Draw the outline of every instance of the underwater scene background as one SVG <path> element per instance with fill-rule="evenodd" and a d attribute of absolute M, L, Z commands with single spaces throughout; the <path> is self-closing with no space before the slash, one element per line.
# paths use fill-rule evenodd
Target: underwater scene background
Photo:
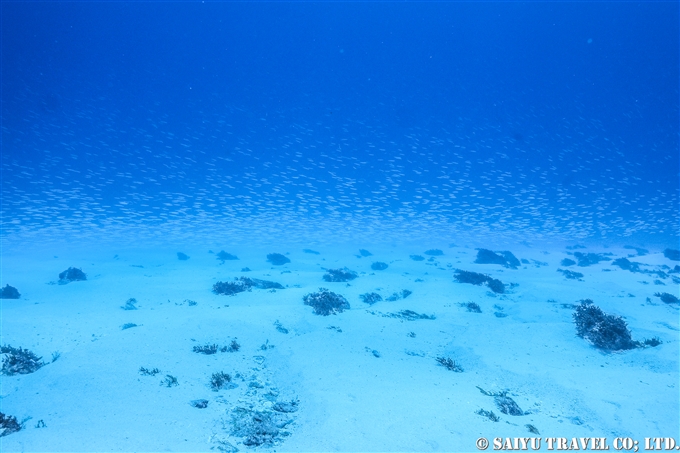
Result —
<path fill-rule="evenodd" d="M 476 451 L 480 437 L 507 450 L 517 438 L 540 439 L 537 450 L 592 438 L 635 440 L 641 448 L 654 446 L 657 438 L 679 439 L 678 362 L 680 258 L 680 155 L 678 151 L 679 5 L 673 2 L 87 2 L 1 2 L 1 187 L 0 278 L 2 307 L 0 448 L 4 451 Z"/>
<path fill-rule="evenodd" d="M 53 2 L 3 4 L 3 239 L 6 245 L 36 236 L 49 240 L 185 240 L 230 234 L 230 239 L 277 238 L 282 232 L 294 239 L 341 240 L 407 240 L 468 234 L 472 237 L 568 240 L 621 241 L 633 236 L 664 244 L 678 237 L 677 75 L 677 7 L 672 3 L 203 3 L 130 3 Z"/>

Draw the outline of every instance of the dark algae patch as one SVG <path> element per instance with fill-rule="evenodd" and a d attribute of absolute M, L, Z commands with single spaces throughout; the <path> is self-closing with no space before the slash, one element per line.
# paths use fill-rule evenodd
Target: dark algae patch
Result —
<path fill-rule="evenodd" d="M 640 346 L 639 342 L 634 341 L 625 321 L 622 317 L 605 313 L 589 299 L 585 299 L 574 309 L 573 318 L 578 336 L 588 341 L 597 348 L 606 351 L 616 351 L 633 349 Z"/>
<path fill-rule="evenodd" d="M 288 258 L 282 254 L 278 253 L 271 253 L 267 255 L 267 261 L 273 265 L 280 266 L 280 265 L 284 265 L 291 262 L 289 258 Z"/>
<path fill-rule="evenodd" d="M 20 294 L 17 288 L 13 287 L 8 284 L 6 286 L 0 289 L 0 299 L 18 299 L 20 298 Z"/>
<path fill-rule="evenodd" d="M 505 285 L 499 280 L 491 277 L 485 274 L 456 269 L 454 275 L 455 280 L 460 283 L 468 283 L 479 286 L 486 284 L 494 293 L 503 294 L 505 291 Z"/>
<path fill-rule="evenodd" d="M 78 268 L 71 267 L 64 271 L 59 274 L 59 283 L 64 284 L 76 281 L 86 281 L 87 277 L 85 273 Z"/>
<path fill-rule="evenodd" d="M 326 316 L 343 312 L 345 310 L 350 308 L 349 302 L 342 296 L 321 287 L 318 292 L 308 294 L 303 297 L 304 304 L 314 308 L 314 314 Z"/>
<path fill-rule="evenodd" d="M 507 268 L 516 269 L 521 265 L 520 261 L 515 256 L 515 255 L 508 251 L 503 251 L 497 253 L 487 249 L 478 249 L 477 257 L 474 262 L 477 264 L 497 264 Z"/>
<path fill-rule="evenodd" d="M 332 269 L 328 269 L 323 276 L 323 280 L 327 282 L 347 282 L 356 279 L 359 275 L 355 272 L 350 270 L 346 268 Z"/>

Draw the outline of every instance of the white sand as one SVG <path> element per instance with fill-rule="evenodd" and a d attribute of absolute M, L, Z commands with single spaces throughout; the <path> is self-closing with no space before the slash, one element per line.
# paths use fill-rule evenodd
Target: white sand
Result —
<path fill-rule="evenodd" d="M 655 276 L 625 271 L 606 262 L 570 269 L 584 274 L 583 281 L 568 280 L 556 271 L 565 249 L 546 251 L 519 246 L 509 248 L 518 258 L 546 262 L 546 266 L 527 264 L 516 270 L 474 263 L 476 249 L 440 246 L 445 255 L 432 262 L 408 259 L 428 248 L 370 247 L 373 257 L 357 258 L 359 247 L 319 248 L 321 255 L 304 254 L 301 247 L 223 248 L 241 259 L 220 264 L 206 249 L 180 250 L 192 256 L 188 261 L 177 261 L 176 250 L 57 252 L 53 255 L 3 253 L 2 282 L 19 288 L 21 300 L 2 300 L 2 344 L 27 348 L 50 362 L 53 351 L 62 355 L 33 374 L 1 377 L 2 412 L 25 421 L 23 430 L 1 438 L 1 451 L 217 451 L 235 446 L 242 451 L 251 449 L 230 433 L 231 412 L 237 407 L 272 410 L 266 393 L 278 391 L 277 401 L 299 400 L 299 407 L 279 444 L 256 450 L 297 451 L 474 451 L 477 437 L 606 437 L 611 449 L 616 436 L 637 439 L 642 450 L 644 437 L 678 437 L 679 415 L 678 372 L 678 307 L 661 302 L 654 292 L 678 293 L 678 285 L 664 278 L 666 286 L 654 285 Z M 636 340 L 659 337 L 661 346 L 604 354 L 575 334 L 571 305 L 587 297 L 608 313 L 624 316 Z M 257 289 L 231 297 L 212 294 L 212 284 L 243 275 L 278 282 L 288 287 L 274 292 Z M 336 316 L 318 316 L 301 298 L 323 286 L 346 297 L 352 308 Z M 516 286 L 497 296 L 484 287 L 454 282 L 453 269 L 482 272 Z M 505 390 L 528 415 L 514 416 L 501 413 L 491 396 L 484 395 L 477 387 L 493 393 Z M 347 266 L 361 275 L 349 284 L 323 282 L 323 269 Z M 414 291 L 407 299 L 366 305 L 358 295 L 375 291 L 386 297 L 403 289 Z M 209 386 L 211 374 L 221 371 L 236 377 L 237 388 L 213 392 Z M 209 355 L 193 353 L 192 347 L 212 343 L 226 345 L 236 338 L 242 349 Z M 83 268 L 89 280 L 62 285 L 50 284 L 69 266 Z M 437 318 L 408 321 L 380 315 L 407 309 Z M 657 252 L 630 260 L 656 266 L 676 264 Z M 265 261 L 267 252 L 289 252 L 290 264 L 275 267 Z M 436 357 L 450 356 L 465 369 L 457 374 L 437 364 Z M 622 249 L 590 250 L 625 257 L 634 252 Z M 459 303 L 477 302 L 483 313 L 470 313 Z M 167 374 L 177 376 L 178 387 L 160 385 Z M 496 423 L 476 413 L 482 408 L 501 417 Z M 387 271 L 370 271 L 374 260 L 389 263 Z M 162 370 L 157 376 L 140 376 L 139 367 Z M 190 400 L 209 399 L 207 409 L 192 408 Z M 138 311 L 121 308 L 130 297 L 137 298 Z M 528 432 L 528 423 L 538 428 L 541 436 Z M 124 323 L 136 323 L 137 327 L 121 330 Z M 276 331 L 276 321 L 290 333 Z"/>

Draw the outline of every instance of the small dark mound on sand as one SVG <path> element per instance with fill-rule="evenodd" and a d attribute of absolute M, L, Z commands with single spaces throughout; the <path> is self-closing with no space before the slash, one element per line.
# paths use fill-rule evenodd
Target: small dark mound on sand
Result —
<path fill-rule="evenodd" d="M 487 249 L 478 249 L 476 260 L 474 262 L 478 264 L 497 264 L 508 268 L 515 269 L 521 265 L 520 261 L 509 251 L 503 251 L 497 253 Z"/>
<path fill-rule="evenodd" d="M 267 255 L 267 261 L 274 265 L 284 265 L 291 262 L 290 259 L 283 255 L 279 253 L 272 253 Z"/>
<path fill-rule="evenodd" d="M 494 401 L 499 410 L 504 414 L 508 415 L 517 416 L 522 416 L 526 414 L 511 397 L 507 396 L 507 393 L 503 392 L 494 397 Z"/>
<path fill-rule="evenodd" d="M 226 295 L 234 295 L 241 292 L 249 291 L 253 288 L 262 289 L 285 289 L 281 284 L 275 282 L 245 277 L 239 277 L 233 281 L 227 282 L 218 282 L 213 285 L 213 291 L 215 294 Z"/>
<path fill-rule="evenodd" d="M 456 269 L 455 271 L 454 278 L 460 283 L 469 283 L 478 286 L 486 283 L 489 288 L 495 293 L 501 294 L 505 292 L 505 286 L 502 282 L 487 275 L 473 272 Z"/>
<path fill-rule="evenodd" d="M 265 280 L 257 279 L 253 278 L 241 277 L 241 279 L 245 280 L 250 286 L 259 289 L 284 289 L 283 285 L 279 284 L 280 283 Z"/>
<path fill-rule="evenodd" d="M 423 256 L 419 255 L 410 255 L 410 258 L 415 261 L 423 261 L 425 258 Z"/>
<path fill-rule="evenodd" d="M 180 252 L 177 252 L 178 261 L 179 260 L 183 260 L 181 261 L 188 260 L 190 257 L 184 253 Z"/>
<path fill-rule="evenodd" d="M 580 280 L 584 275 L 581 273 L 568 270 L 558 269 L 556 271 L 561 273 L 568 279 Z"/>
<path fill-rule="evenodd" d="M 325 316 L 338 313 L 350 308 L 349 302 L 342 296 L 332 292 L 324 288 L 320 288 L 318 292 L 308 294 L 303 297 L 304 304 L 314 307 L 314 314 Z"/>
<path fill-rule="evenodd" d="M 208 407 L 209 401 L 204 399 L 197 399 L 199 400 L 194 400 L 190 401 L 190 405 L 195 408 L 204 409 Z"/>
<path fill-rule="evenodd" d="M 375 262 L 371 265 L 371 269 L 374 270 L 384 270 L 388 268 L 388 266 L 386 263 L 382 262 Z"/>
<path fill-rule="evenodd" d="M 454 277 L 459 283 L 467 283 L 475 285 L 481 285 L 485 283 L 490 277 L 484 274 L 457 269 L 455 272 Z"/>
<path fill-rule="evenodd" d="M 639 272 L 641 271 L 640 267 L 640 263 L 632 262 L 626 258 L 618 258 L 612 262 L 612 265 L 617 266 L 624 270 L 627 270 L 631 272 Z"/>
<path fill-rule="evenodd" d="M 222 389 L 227 389 L 232 381 L 232 377 L 228 374 L 223 372 L 217 372 L 212 374 L 210 382 L 210 388 L 216 392 Z"/>
<path fill-rule="evenodd" d="M 220 295 L 234 295 L 238 293 L 248 291 L 250 290 L 250 286 L 246 284 L 246 282 L 240 279 L 236 279 L 235 281 L 225 282 L 219 281 L 213 285 L 213 293 Z"/>
<path fill-rule="evenodd" d="M 437 319 L 435 315 L 420 314 L 411 310 L 402 310 L 397 313 L 390 313 L 384 316 L 392 318 L 396 318 L 405 320 L 409 321 L 422 320 L 432 320 Z"/>
<path fill-rule="evenodd" d="M 444 254 L 442 250 L 438 249 L 430 249 L 424 252 L 425 255 L 434 256 L 443 256 Z"/>
<path fill-rule="evenodd" d="M 356 272 L 352 271 L 347 268 L 342 268 L 340 269 L 328 269 L 323 276 L 323 280 L 327 282 L 347 282 L 355 279 L 359 276 Z"/>
<path fill-rule="evenodd" d="M 29 350 L 21 348 L 15 348 L 9 345 L 4 345 L 0 347 L 0 354 L 4 355 L 2 362 L 2 368 L 0 369 L 0 373 L 7 376 L 30 374 L 36 371 L 46 364 L 39 357 Z"/>
<path fill-rule="evenodd" d="M 677 250 L 668 248 L 664 250 L 664 256 L 668 259 L 675 261 L 680 261 L 680 250 Z"/>
<path fill-rule="evenodd" d="M 383 300 L 382 296 L 380 294 L 376 293 L 364 293 L 366 294 L 361 294 L 360 297 L 364 303 L 366 303 L 370 305 L 372 305 Z"/>
<path fill-rule="evenodd" d="M 236 260 L 240 259 L 236 256 L 226 252 L 223 250 L 216 255 L 217 260 L 219 260 L 223 262 L 227 260 Z"/>
<path fill-rule="evenodd" d="M 474 302 L 469 302 L 465 303 L 459 303 L 460 306 L 467 309 L 468 312 L 477 313 L 482 313 L 481 307 L 476 303 Z"/>
<path fill-rule="evenodd" d="M 639 346 L 638 342 L 632 340 L 631 331 L 627 328 L 627 324 L 622 317 L 605 313 L 589 299 L 585 299 L 576 307 L 573 317 L 578 336 L 587 340 L 593 344 L 597 348 L 607 351 L 614 351 L 634 349 Z"/>
<path fill-rule="evenodd" d="M 669 293 L 655 293 L 654 296 L 660 298 L 662 302 L 666 303 L 667 304 L 680 303 L 680 299 L 677 297 Z"/>
<path fill-rule="evenodd" d="M 395 301 L 406 298 L 413 293 L 411 291 L 407 289 L 403 289 L 400 293 L 398 292 L 394 292 L 391 296 L 387 296 L 385 300 L 390 301 Z"/>
<path fill-rule="evenodd" d="M 592 265 L 597 264 L 602 261 L 610 261 L 610 253 L 606 254 L 588 253 L 574 252 L 574 256 L 578 260 L 577 265 L 580 267 L 586 267 Z"/>
<path fill-rule="evenodd" d="M 6 286 L 0 289 L 0 299 L 18 299 L 20 298 L 20 294 L 18 290 L 14 287 L 13 287 L 8 284 Z"/>
<path fill-rule="evenodd" d="M 86 274 L 80 269 L 71 267 L 64 271 L 59 274 L 59 283 L 63 284 L 75 281 L 86 281 L 87 279 Z"/>
<path fill-rule="evenodd" d="M 642 248 L 637 247 L 628 245 L 627 245 L 622 248 L 630 250 L 635 250 L 637 254 L 637 256 L 644 256 L 648 254 L 649 252 L 649 250 Z"/>
<path fill-rule="evenodd" d="M 15 416 L 8 416 L 0 411 L 0 438 L 19 431 L 22 429 L 21 424 L 17 420 Z"/>
<path fill-rule="evenodd" d="M 501 281 L 497 279 L 489 278 L 487 282 L 487 285 L 494 293 L 501 294 L 505 293 L 505 286 Z"/>
<path fill-rule="evenodd" d="M 361 257 L 367 257 L 372 256 L 372 253 L 369 251 L 364 249 L 360 249 L 359 252 Z"/>
<path fill-rule="evenodd" d="M 494 401 L 499 410 L 504 414 L 509 415 L 516 416 L 520 416 L 527 415 L 527 413 L 521 410 L 521 409 L 513 399 L 507 395 L 508 391 L 494 392 L 488 392 L 478 386 L 476 387 L 485 395 L 494 397 Z"/>

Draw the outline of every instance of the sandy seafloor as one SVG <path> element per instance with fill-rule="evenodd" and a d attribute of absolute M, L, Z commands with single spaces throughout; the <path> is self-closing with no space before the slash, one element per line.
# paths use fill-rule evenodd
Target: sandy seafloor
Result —
<path fill-rule="evenodd" d="M 304 245 L 230 246 L 225 244 L 148 250 L 60 248 L 43 253 L 2 252 L 2 285 L 11 284 L 21 291 L 21 300 L 2 300 L 2 343 L 31 350 L 48 363 L 29 375 L 2 376 L 1 411 L 24 422 L 24 430 L 0 438 L 2 451 L 261 451 L 475 451 L 478 437 L 605 437 L 611 449 L 615 437 L 631 437 L 643 447 L 644 437 L 679 437 L 679 307 L 653 296 L 658 292 L 679 293 L 673 279 L 626 271 L 605 260 L 593 266 L 568 268 L 584 274 L 582 281 L 567 279 L 557 270 L 570 251 L 563 248 L 503 247 L 527 262 L 517 269 L 474 263 L 477 251 L 472 246 L 437 244 L 374 247 L 359 243 L 338 247 L 313 247 L 320 255 L 303 252 Z M 624 316 L 635 340 L 659 337 L 662 345 L 613 353 L 601 352 L 576 334 L 572 317 L 574 304 L 589 298 L 607 313 Z M 251 448 L 229 432 L 235 408 L 268 412 L 277 401 L 300 401 L 276 445 Z M 323 286 L 347 298 L 352 308 L 337 315 L 318 316 L 301 298 Z M 273 291 L 256 289 L 230 297 L 211 293 L 212 284 L 242 276 L 280 282 L 286 289 Z M 612 253 L 611 258 L 627 257 L 649 271 L 677 265 L 657 249 L 641 257 L 633 249 L 587 247 L 579 252 Z M 488 274 L 510 285 L 506 294 L 496 295 L 485 286 L 456 283 L 452 275 L 456 268 Z M 505 391 L 527 414 L 520 416 L 502 414 L 489 393 Z M 360 273 L 350 284 L 323 282 L 324 270 L 343 267 Z M 408 298 L 367 305 L 358 295 L 376 291 L 384 297 L 406 289 L 413 292 Z M 227 345 L 235 338 L 242 347 L 237 351 L 206 355 L 193 352 L 192 347 L 207 344 Z M 234 376 L 235 388 L 212 391 L 209 385 L 211 374 L 222 371 Z M 89 280 L 56 285 L 59 273 L 71 266 L 83 269 Z M 437 317 L 412 321 L 386 316 L 406 310 Z M 445 255 L 416 262 L 408 256 L 439 247 Z M 282 252 L 292 261 L 279 267 L 266 262 L 267 253 Z M 437 363 L 436 357 L 452 357 L 464 372 L 452 372 Z M 240 258 L 220 264 L 213 253 L 224 250 Z M 459 304 L 476 301 L 483 312 L 474 314 Z M 482 408 L 501 417 L 497 423 L 476 413 Z M 161 383 L 166 375 L 176 376 L 179 386 L 167 387 Z M 141 376 L 140 367 L 160 369 L 158 376 Z M 122 310 L 128 298 L 138 299 L 137 310 Z M 191 400 L 208 399 L 205 410 L 190 406 Z M 385 271 L 370 270 L 375 260 L 389 264 Z M 178 250 L 191 256 L 188 261 L 177 260 Z M 360 257 L 359 248 L 368 249 L 374 256 Z M 134 323 L 139 326 L 122 330 L 124 323 Z M 533 425 L 541 435 L 531 433 L 526 425 Z M 51 363 L 54 351 L 61 355 Z"/>

